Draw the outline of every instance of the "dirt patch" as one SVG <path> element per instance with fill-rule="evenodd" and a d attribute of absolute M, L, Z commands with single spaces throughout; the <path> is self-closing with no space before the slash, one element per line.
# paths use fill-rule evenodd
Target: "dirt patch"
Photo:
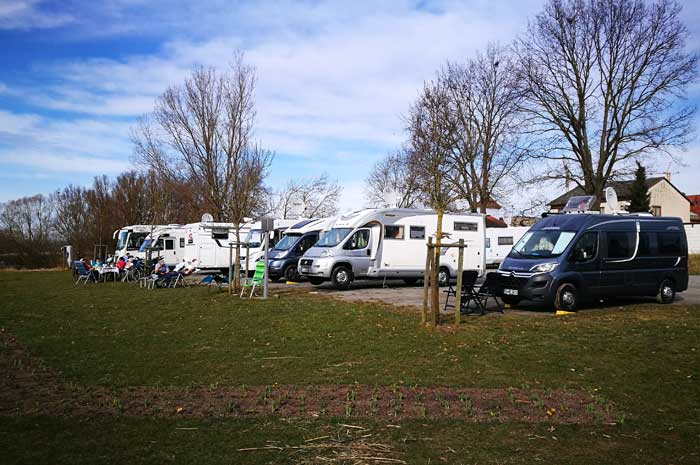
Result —
<path fill-rule="evenodd" d="M 345 385 L 280 385 L 245 387 L 216 387 L 172 388 L 138 387 L 114 388 L 78 385 L 65 382 L 59 373 L 43 365 L 40 360 L 32 356 L 7 332 L 0 329 L 0 415 L 34 415 L 79 416 L 114 415 L 167 417 L 187 416 L 200 418 L 215 417 L 277 416 L 292 418 L 308 418 L 329 417 L 401 419 L 414 418 L 443 419 L 460 419 L 477 422 L 544 422 L 558 424 L 609 422 L 615 416 L 612 404 L 583 391 L 565 390 L 548 391 L 537 389 L 482 389 L 470 388 Z"/>

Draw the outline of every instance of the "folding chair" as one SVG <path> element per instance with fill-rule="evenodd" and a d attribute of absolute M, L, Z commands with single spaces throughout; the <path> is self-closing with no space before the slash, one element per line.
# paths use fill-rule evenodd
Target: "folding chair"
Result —
<path fill-rule="evenodd" d="M 478 304 L 478 300 L 474 300 L 474 285 L 478 277 L 478 272 L 474 270 L 464 270 L 462 273 L 462 285 L 461 294 L 462 298 L 460 311 L 466 307 L 468 308 L 470 301 L 473 300 Z M 449 300 L 450 296 L 456 296 L 456 290 L 450 282 L 447 292 L 446 290 L 447 296 L 444 307 L 445 311 L 449 307 L 454 307 L 454 305 L 449 305 Z M 466 297 L 467 301 L 464 301 Z"/>
<path fill-rule="evenodd" d="M 256 287 L 262 284 L 264 279 L 265 265 L 264 261 L 261 260 L 256 263 L 255 271 L 252 278 L 243 278 L 241 284 L 241 288 L 242 286 L 240 297 L 242 298 L 246 288 L 251 287 L 249 298 L 252 298 Z"/>
<path fill-rule="evenodd" d="M 486 275 L 485 280 L 476 292 L 481 304 L 482 309 L 487 312 L 486 306 L 489 299 L 493 299 L 499 312 L 504 313 L 502 305 L 499 302 L 495 293 L 498 283 L 498 274 L 494 272 L 491 272 Z"/>
<path fill-rule="evenodd" d="M 83 281 L 83 285 L 90 281 L 96 283 L 97 281 L 94 276 L 90 269 L 86 268 L 84 263 L 80 261 L 75 261 L 73 266 L 78 276 L 77 280 L 74 284 L 76 285 Z"/>
<path fill-rule="evenodd" d="M 179 272 L 178 271 L 175 280 L 171 279 L 172 284 L 171 285 L 172 288 L 176 288 L 179 284 L 182 287 L 190 287 L 190 284 L 187 282 L 186 277 L 183 273 Z"/>

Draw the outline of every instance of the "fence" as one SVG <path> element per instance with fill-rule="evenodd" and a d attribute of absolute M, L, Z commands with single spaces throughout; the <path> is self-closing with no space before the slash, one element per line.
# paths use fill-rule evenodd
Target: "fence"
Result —
<path fill-rule="evenodd" d="M 688 250 L 689 254 L 700 254 L 700 223 L 694 223 L 692 224 L 685 224 L 685 229 L 687 237 L 688 243 Z"/>

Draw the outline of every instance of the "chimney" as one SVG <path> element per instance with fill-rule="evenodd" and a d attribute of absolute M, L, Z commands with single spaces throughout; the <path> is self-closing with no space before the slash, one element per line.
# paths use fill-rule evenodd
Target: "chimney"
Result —
<path fill-rule="evenodd" d="M 673 174 L 669 171 L 666 171 L 663 173 L 666 180 L 670 182 L 671 180 L 671 174 Z"/>

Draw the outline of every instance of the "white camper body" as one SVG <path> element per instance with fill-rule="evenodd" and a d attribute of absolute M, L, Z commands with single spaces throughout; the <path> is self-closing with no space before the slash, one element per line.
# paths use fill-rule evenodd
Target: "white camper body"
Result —
<path fill-rule="evenodd" d="M 159 228 L 167 227 L 167 225 L 129 225 L 113 232 L 113 239 L 117 240 L 114 257 L 120 257 L 128 254 L 137 258 L 145 259 L 146 255 L 145 252 L 140 251 L 141 246 L 148 235 L 153 231 Z"/>
<path fill-rule="evenodd" d="M 485 244 L 486 256 L 486 267 L 497 267 L 510 252 L 512 248 L 529 229 L 529 227 L 509 227 L 505 228 L 486 228 L 486 240 Z"/>
<path fill-rule="evenodd" d="M 207 272 L 227 272 L 230 265 L 230 253 L 231 243 L 235 248 L 236 236 L 235 231 L 236 225 L 232 223 L 203 222 L 184 225 L 185 233 L 185 258 L 189 260 L 196 259 L 197 270 Z M 245 237 L 249 230 L 249 224 L 243 224 L 240 230 L 241 237 Z"/>
<path fill-rule="evenodd" d="M 337 288 L 347 288 L 354 279 L 403 279 L 410 283 L 423 278 L 428 238 L 436 234 L 437 214 L 431 210 L 402 209 L 364 209 L 338 218 L 333 227 L 299 260 L 299 271 L 314 285 L 330 280 Z M 484 245 L 485 241 L 485 228 L 484 215 L 477 214 L 443 215 L 443 242 L 454 243 L 463 238 L 465 243 L 463 269 L 483 272 L 485 265 Z M 440 280 L 444 285 L 452 278 L 456 277 L 458 248 L 444 248 L 440 262 Z"/>
<path fill-rule="evenodd" d="M 240 261 L 241 259 L 241 270 L 244 272 L 250 272 L 254 271 L 257 261 L 263 258 L 264 254 L 264 242 L 263 240 L 265 232 L 261 230 L 261 221 L 250 223 L 247 233 L 240 236 L 244 239 L 241 248 Z M 269 250 L 271 250 L 277 242 L 281 239 L 284 232 L 290 227 L 300 222 L 299 219 L 292 220 L 290 219 L 275 219 L 273 231 L 269 231 Z M 245 258 L 249 252 L 248 259 Z"/>
<path fill-rule="evenodd" d="M 171 225 L 163 227 L 158 227 L 145 238 L 139 250 L 147 256 L 150 249 L 151 255 L 151 259 L 158 258 L 162 258 L 167 265 L 175 265 L 184 259 L 191 259 L 186 254 L 186 245 L 187 229 L 185 225 Z"/>

